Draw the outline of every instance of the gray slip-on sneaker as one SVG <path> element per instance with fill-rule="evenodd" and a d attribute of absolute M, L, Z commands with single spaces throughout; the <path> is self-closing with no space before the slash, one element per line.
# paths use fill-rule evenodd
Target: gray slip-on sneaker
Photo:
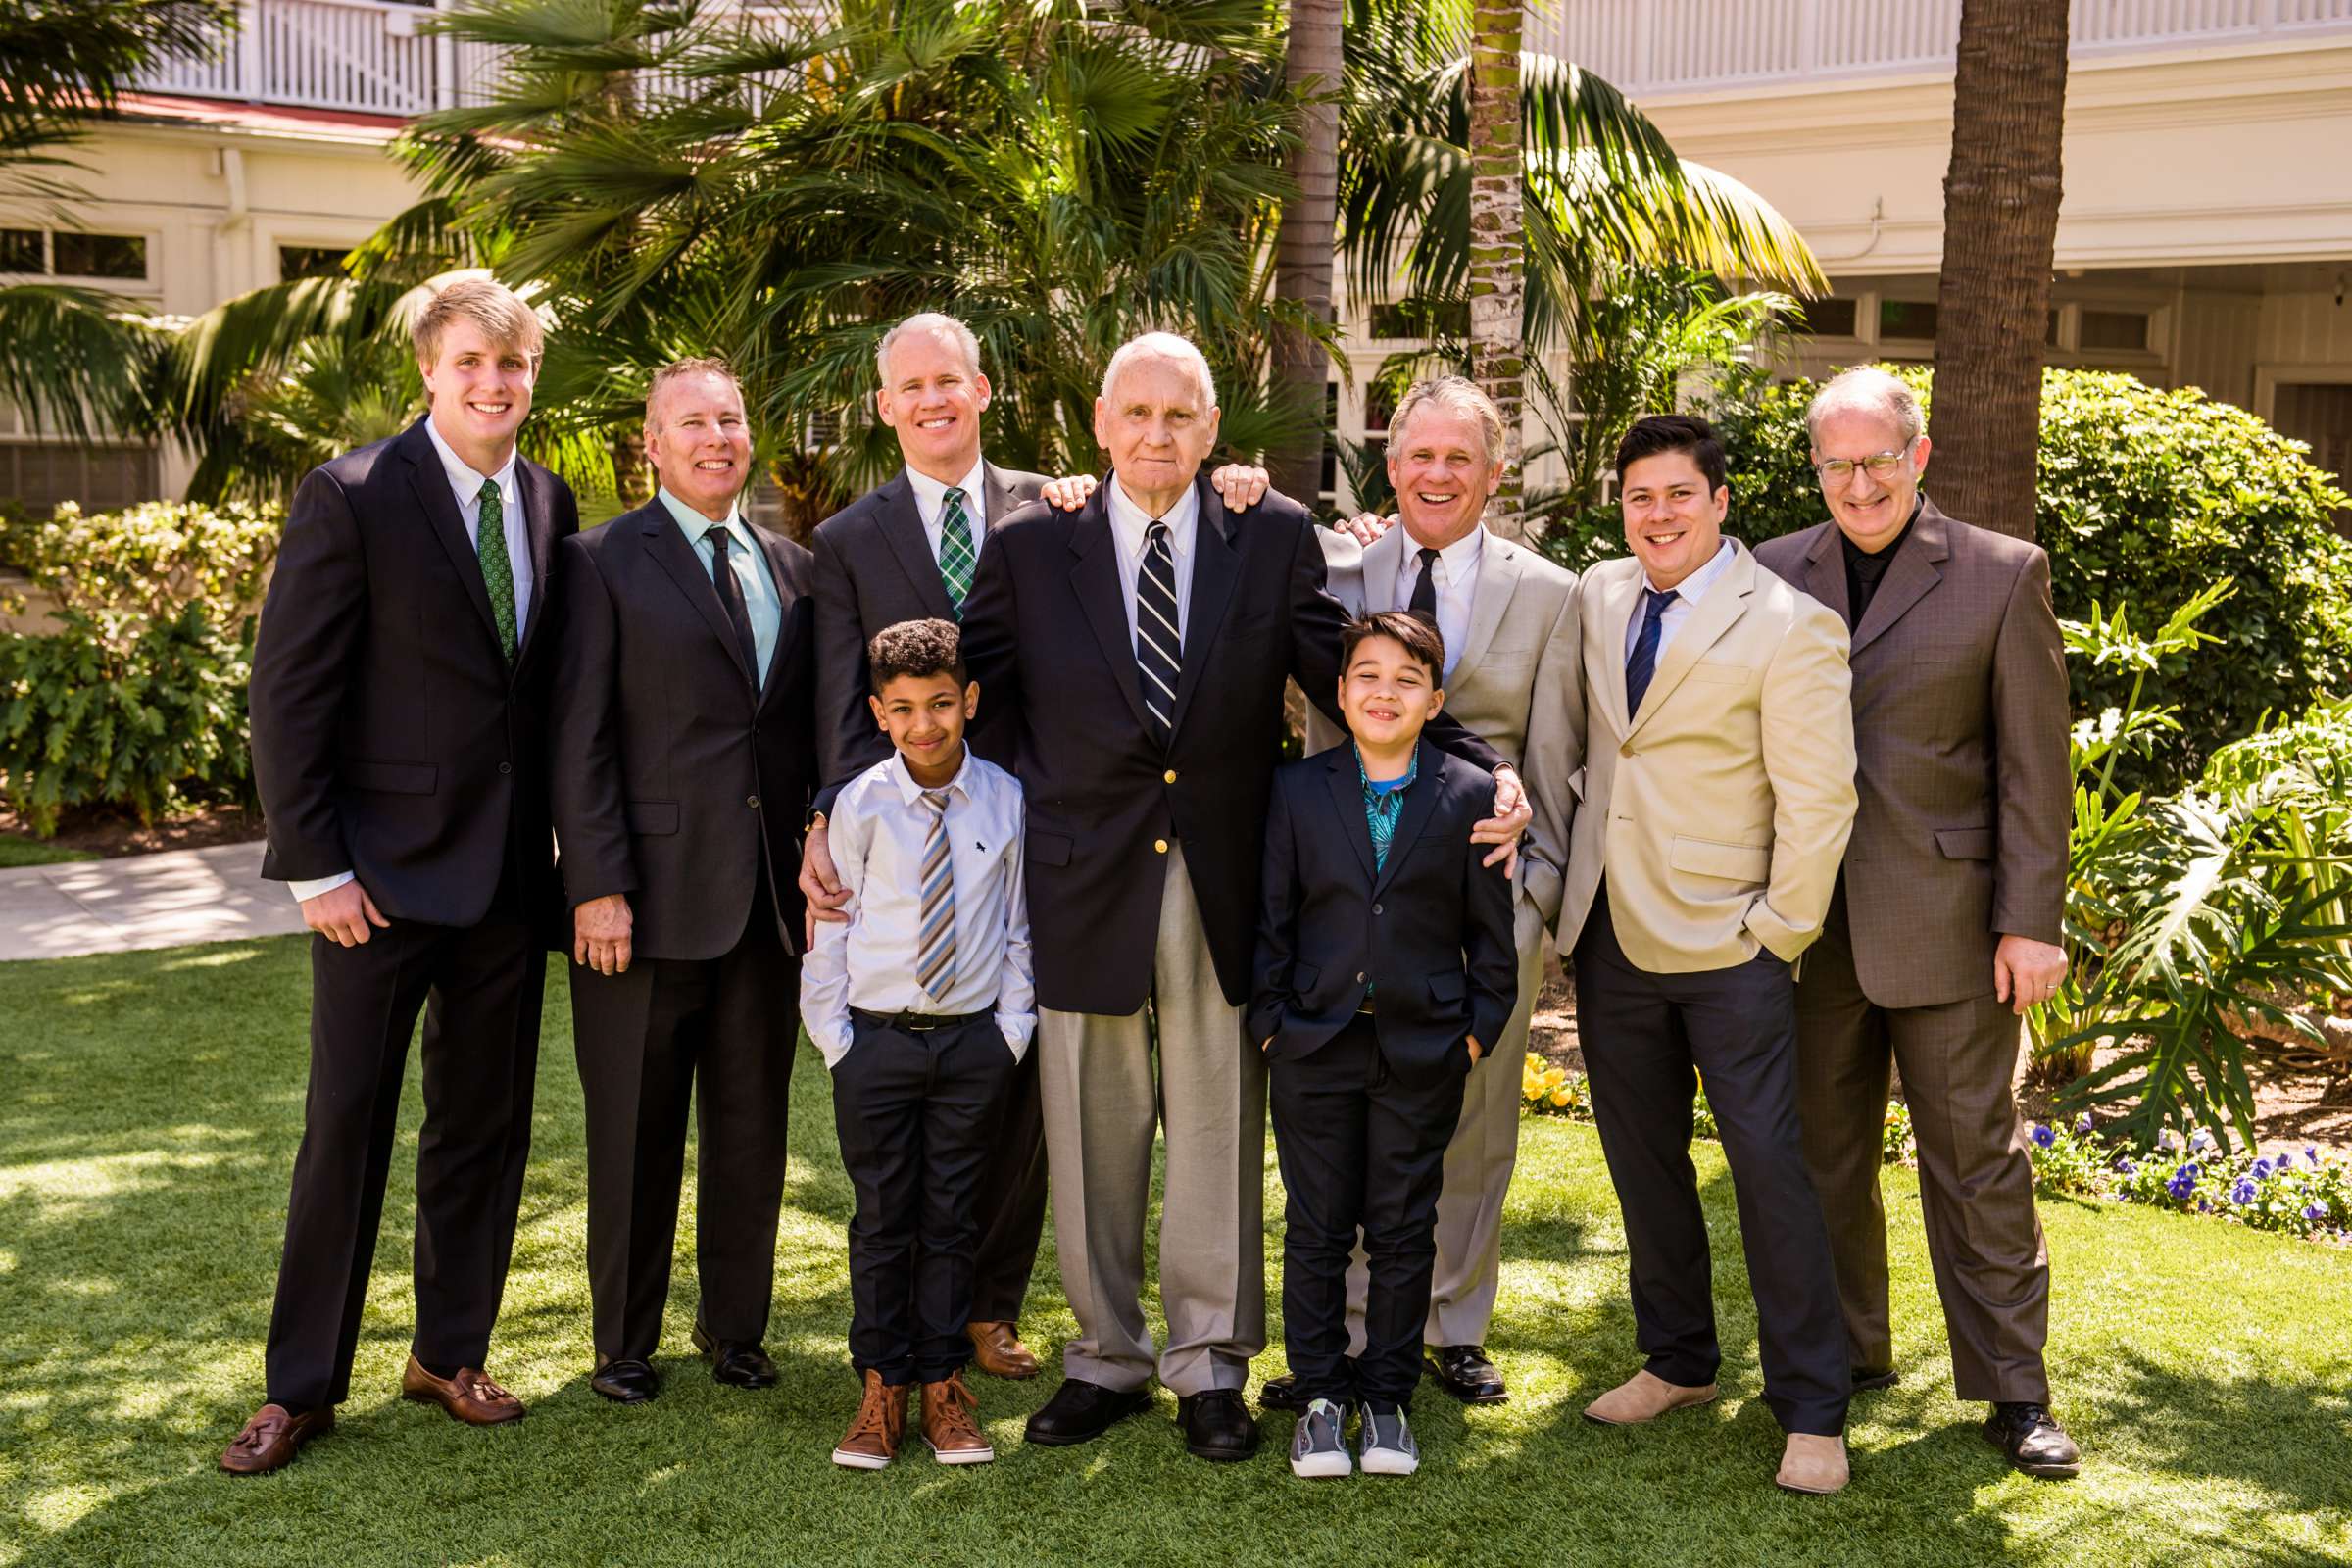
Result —
<path fill-rule="evenodd" d="M 1291 1448 L 1290 1463 L 1295 1475 L 1303 1478 L 1335 1478 L 1348 1476 L 1353 1468 L 1344 1437 L 1345 1408 L 1327 1398 L 1312 1399 L 1296 1424 Z"/>
<path fill-rule="evenodd" d="M 1418 1447 L 1402 1410 L 1376 1412 L 1367 1406 L 1361 1411 L 1359 1433 L 1359 1463 L 1364 1473 L 1370 1475 L 1411 1475 L 1417 1470 L 1419 1459 Z"/>

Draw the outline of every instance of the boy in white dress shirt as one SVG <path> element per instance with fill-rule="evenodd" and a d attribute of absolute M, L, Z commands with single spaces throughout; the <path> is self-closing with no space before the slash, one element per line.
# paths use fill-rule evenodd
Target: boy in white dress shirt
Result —
<path fill-rule="evenodd" d="M 1036 1016 L 1022 865 L 1023 799 L 1014 777 L 968 752 L 962 736 L 979 699 L 960 660 L 956 625 L 926 618 L 889 625 L 870 641 L 871 709 L 895 753 L 843 787 L 830 818 L 833 860 L 850 899 L 847 924 L 822 924 L 802 968 L 802 1016 L 832 1072 L 838 1140 L 857 1197 L 849 1237 L 853 1304 L 850 1349 L 864 1390 L 859 1409 L 832 1457 L 843 1466 L 879 1470 L 894 1458 L 905 1428 L 909 1386 L 921 1383 L 921 1435 L 941 1463 L 983 1463 L 995 1457 L 964 1378 L 978 1231 L 976 1192 L 1016 1066 L 1028 1050 Z"/>

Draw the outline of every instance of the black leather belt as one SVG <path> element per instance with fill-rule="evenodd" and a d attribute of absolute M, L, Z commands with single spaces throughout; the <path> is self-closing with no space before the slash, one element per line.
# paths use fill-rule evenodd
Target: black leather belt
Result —
<path fill-rule="evenodd" d="M 873 1025 L 919 1033 L 965 1025 L 994 1018 L 993 1008 L 956 1015 L 940 1015 L 904 1011 L 894 1014 L 883 1014 L 853 1006 L 849 1010 L 853 1016 Z"/>

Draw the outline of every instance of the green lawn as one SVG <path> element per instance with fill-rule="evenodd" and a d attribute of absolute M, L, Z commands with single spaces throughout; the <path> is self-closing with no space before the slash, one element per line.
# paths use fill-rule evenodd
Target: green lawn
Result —
<path fill-rule="evenodd" d="M 351 1399 L 336 1433 L 282 1475 L 239 1482 L 215 1472 L 215 1455 L 260 1395 L 265 1327 L 303 1091 L 307 970 L 302 943 L 289 940 L 0 967 L 0 1563 L 1945 1563 L 2279 1564 L 2352 1561 L 2352 1253 L 2158 1213 L 2057 1203 L 2046 1212 L 2058 1276 L 2052 1352 L 2063 1412 L 2090 1456 L 2079 1482 L 2036 1484 L 2006 1471 L 1950 1391 L 1910 1180 L 1889 1174 L 1903 1387 L 1856 1405 L 1853 1487 L 1837 1499 L 1788 1498 L 1768 1485 L 1780 1442 L 1757 1394 L 1752 1318 L 1721 1159 L 1701 1148 L 1728 1357 L 1723 1401 L 1647 1431 L 1602 1430 L 1578 1419 L 1581 1404 L 1635 1366 L 1617 1215 L 1590 1128 L 1530 1123 L 1505 1244 L 1504 1308 L 1489 1344 L 1515 1391 L 1508 1407 L 1467 1413 L 1432 1392 L 1416 1405 L 1426 1468 L 1411 1481 L 1295 1482 L 1277 1454 L 1289 1422 L 1267 1419 L 1268 1450 L 1249 1466 L 1211 1466 L 1184 1455 L 1168 1424 L 1174 1401 L 1083 1449 L 1026 1450 L 1019 1424 L 1053 1387 L 975 1380 L 1002 1457 L 995 1465 L 952 1472 L 917 1450 L 881 1475 L 839 1471 L 827 1455 L 855 1401 L 845 1354 L 847 1187 L 834 1152 L 824 1074 L 803 1054 L 771 1346 L 784 1381 L 760 1396 L 714 1387 L 684 1344 L 694 1297 L 689 1263 L 672 1301 L 664 1397 L 624 1411 L 590 1395 L 580 1112 L 561 980 L 551 990 L 530 1185 L 493 1371 L 532 1404 L 522 1425 L 481 1433 L 395 1397 L 409 1329 L 409 1173 L 400 1157 Z M 1073 1331 L 1047 1256 L 1025 1327 L 1049 1350 Z"/>
<path fill-rule="evenodd" d="M 93 853 L 15 834 L 0 834 L 0 870 L 44 864 L 85 861 L 99 858 Z"/>

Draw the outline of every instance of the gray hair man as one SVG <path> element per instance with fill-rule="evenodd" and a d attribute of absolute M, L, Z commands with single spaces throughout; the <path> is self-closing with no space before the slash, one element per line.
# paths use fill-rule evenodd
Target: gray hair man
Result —
<path fill-rule="evenodd" d="M 1808 955 L 1797 989 L 1799 1102 L 1808 1163 L 1831 1229 L 1856 1388 L 1894 1383 L 1885 1225 L 1879 1183 L 1881 1125 L 1891 1063 L 1918 1114 L 1923 1217 L 1961 1398 L 1990 1401 L 1984 1433 L 2021 1471 L 2045 1477 L 2076 1474 L 2078 1448 L 2047 1409 L 2048 1267 L 2020 1115 L 2011 1091 L 2019 1045 L 2017 1015 L 2053 995 L 2067 974 L 2061 934 L 2071 786 L 2067 758 L 2068 681 L 2051 600 L 2048 557 L 2035 545 L 1948 517 L 1920 489 L 1932 449 L 1913 389 L 1883 369 L 1860 368 L 1828 381 L 1807 411 L 1811 454 L 1830 520 L 1757 548 L 1758 563 L 1834 609 L 1849 626 L 1859 810 L 1823 937 Z"/>

